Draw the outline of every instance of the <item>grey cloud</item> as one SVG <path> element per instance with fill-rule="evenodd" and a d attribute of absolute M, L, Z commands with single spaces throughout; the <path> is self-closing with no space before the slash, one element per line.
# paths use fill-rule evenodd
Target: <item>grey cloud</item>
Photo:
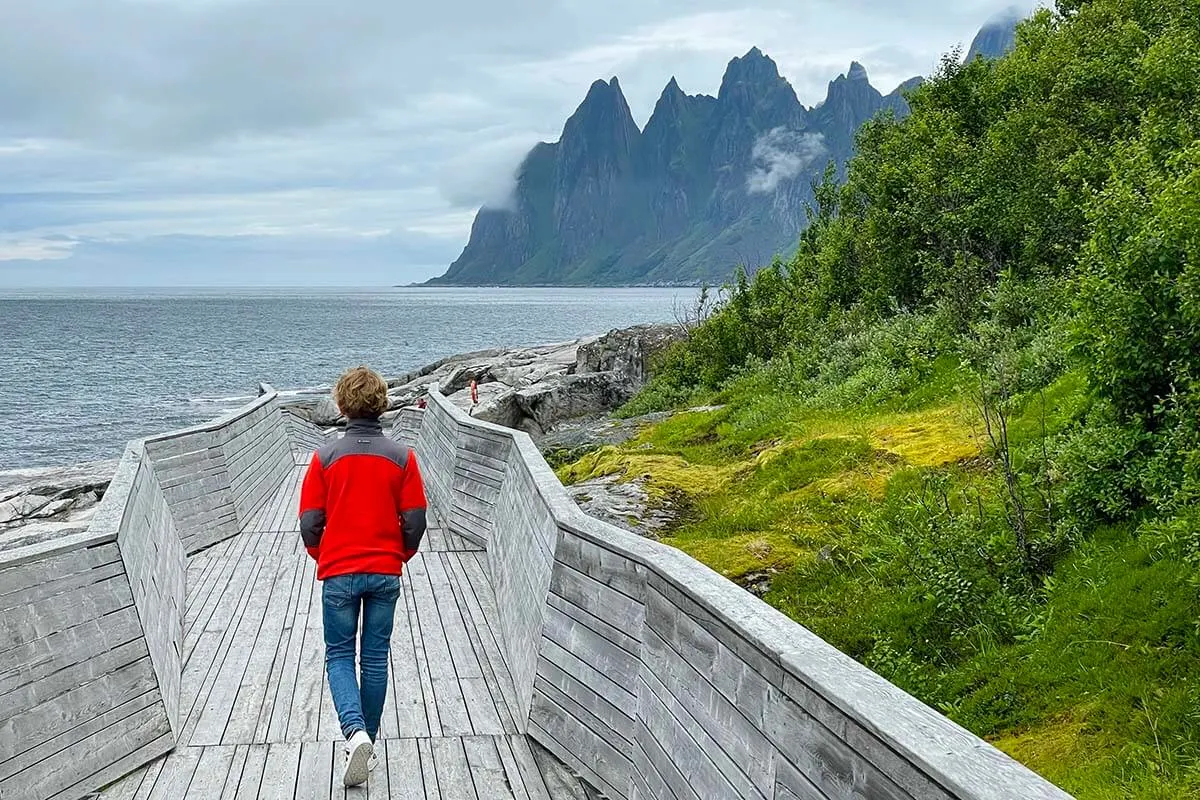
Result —
<path fill-rule="evenodd" d="M 751 193 L 773 193 L 781 183 L 795 178 L 827 153 L 823 135 L 818 133 L 801 133 L 780 127 L 761 135 L 756 141 L 752 150 L 752 169 L 747 180 L 747 190 Z"/>

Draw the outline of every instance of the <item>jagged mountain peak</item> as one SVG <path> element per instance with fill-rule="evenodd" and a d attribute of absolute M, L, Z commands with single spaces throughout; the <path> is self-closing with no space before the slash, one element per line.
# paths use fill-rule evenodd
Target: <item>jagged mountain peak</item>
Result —
<path fill-rule="evenodd" d="M 864 65 L 857 61 L 852 61 L 849 68 L 846 72 L 840 74 L 829 83 L 831 93 L 835 87 L 839 87 L 846 84 L 863 84 L 870 85 L 869 75 Z"/>
<path fill-rule="evenodd" d="M 612 128 L 610 127 L 627 128 L 631 126 L 637 131 L 632 115 L 617 78 L 613 77 L 609 81 L 597 80 L 592 83 L 584 99 L 564 126 L 563 135 L 564 140 L 579 132 L 587 133 L 595 131 L 598 127 Z"/>
<path fill-rule="evenodd" d="M 667 106 L 676 106 L 687 98 L 686 94 L 679 85 L 676 78 L 672 76 L 660 95 L 655 111 L 660 107 Z"/>
<path fill-rule="evenodd" d="M 753 47 L 743 56 L 733 58 L 727 66 L 718 95 L 722 99 L 726 97 L 739 86 L 748 85 L 771 87 L 786 81 L 780 74 L 774 60 L 767 56 L 757 47 Z"/>
<path fill-rule="evenodd" d="M 623 94 L 617 77 L 614 76 L 608 80 L 598 79 L 591 84 L 582 104 L 586 105 L 590 102 L 597 102 L 612 98 L 619 96 L 623 98 Z"/>
<path fill-rule="evenodd" d="M 1019 7 L 1011 6 L 992 17 L 980 30 L 974 39 L 964 62 L 969 63 L 978 57 L 1000 58 L 1015 46 L 1017 25 L 1025 19 L 1025 14 Z"/>
<path fill-rule="evenodd" d="M 857 98 L 883 96 L 871 85 L 866 69 L 861 63 L 854 61 L 846 72 L 840 75 L 829 83 L 826 98 L 818 107 L 829 107 L 832 103 L 845 102 L 856 102 Z"/>

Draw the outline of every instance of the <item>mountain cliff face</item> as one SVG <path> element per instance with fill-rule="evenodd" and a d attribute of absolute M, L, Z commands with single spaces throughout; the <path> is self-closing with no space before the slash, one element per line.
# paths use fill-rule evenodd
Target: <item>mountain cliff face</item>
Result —
<path fill-rule="evenodd" d="M 508 208 L 483 208 L 476 217 L 467 246 L 445 275 L 429 283 L 440 285 L 596 285 L 690 283 L 725 280 L 739 263 L 754 268 L 792 250 L 806 221 L 805 206 L 811 199 L 811 184 L 831 160 L 842 166 L 852 153 L 855 132 L 884 108 L 903 116 L 908 111 L 902 92 L 920 81 L 914 78 L 886 97 L 871 85 L 865 68 L 857 63 L 830 83 L 826 100 L 812 109 L 803 106 L 773 60 L 756 48 L 729 63 L 716 97 L 685 94 L 673 77 L 664 89 L 644 130 L 638 130 L 616 78 L 594 83 L 555 144 L 538 144 L 522 162 Z"/>
<path fill-rule="evenodd" d="M 969 63 L 979 56 L 987 58 L 1000 58 L 1015 47 L 1016 27 L 1023 17 L 1021 10 L 1014 7 L 997 15 L 982 28 L 973 41 L 965 61 Z"/>

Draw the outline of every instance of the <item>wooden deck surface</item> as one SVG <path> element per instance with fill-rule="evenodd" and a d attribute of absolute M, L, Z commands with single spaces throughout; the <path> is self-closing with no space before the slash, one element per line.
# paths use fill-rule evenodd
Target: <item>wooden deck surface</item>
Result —
<path fill-rule="evenodd" d="M 381 762 L 365 786 L 348 790 L 340 787 L 341 734 L 324 677 L 320 584 L 315 580 L 315 566 L 301 548 L 296 513 L 302 466 L 297 467 L 239 535 L 192 556 L 189 562 L 180 718 L 185 721 L 176 751 L 103 790 L 101 800 L 147 800 L 275 798 L 410 798 L 424 800 L 542 800 L 575 796 L 569 776 L 535 756 L 516 724 L 518 704 L 496 633 L 489 621 L 497 618 L 483 552 L 462 538 L 434 528 L 404 576 L 392 640 L 390 681 L 378 746 Z"/>

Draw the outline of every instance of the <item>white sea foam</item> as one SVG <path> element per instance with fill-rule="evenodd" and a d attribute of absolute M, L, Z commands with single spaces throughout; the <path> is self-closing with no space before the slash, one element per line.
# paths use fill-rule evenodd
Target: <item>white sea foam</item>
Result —
<path fill-rule="evenodd" d="M 247 396 L 238 396 L 215 398 L 189 398 L 188 402 L 193 404 L 202 405 L 216 405 L 239 404 L 248 402 L 253 400 L 257 397 L 251 394 Z"/>

